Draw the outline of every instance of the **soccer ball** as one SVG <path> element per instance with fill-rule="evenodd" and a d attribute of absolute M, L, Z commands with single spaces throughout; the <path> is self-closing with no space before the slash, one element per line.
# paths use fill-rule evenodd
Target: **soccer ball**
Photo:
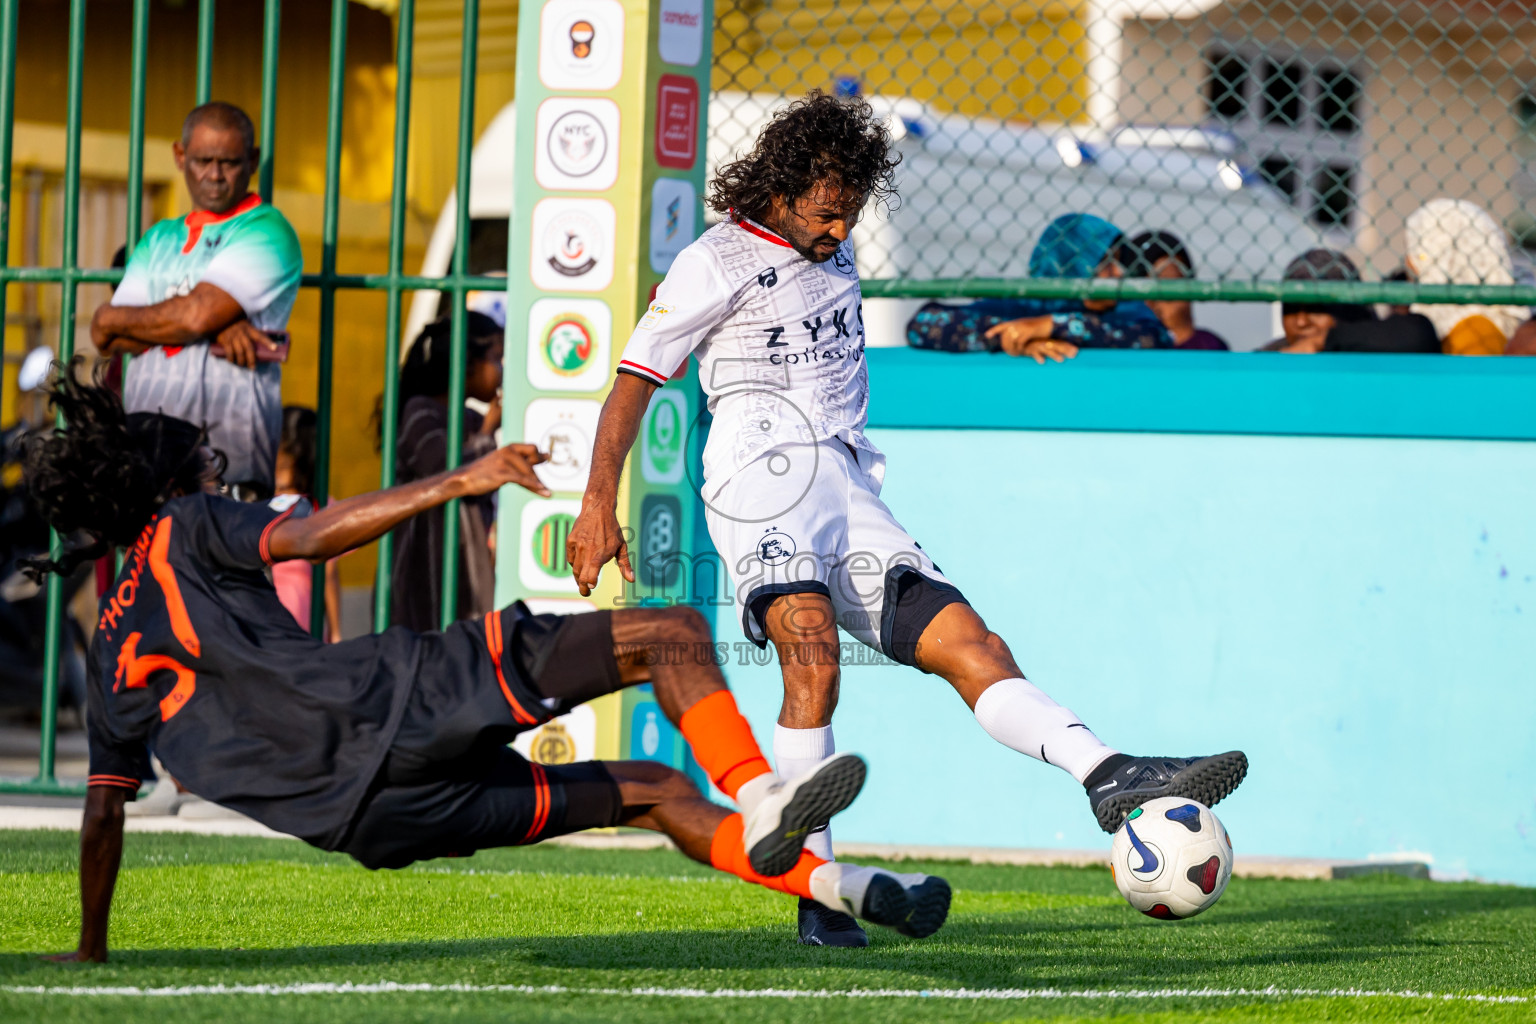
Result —
<path fill-rule="evenodd" d="M 1134 809 L 1112 839 L 1111 870 L 1119 891 L 1134 908 L 1149 916 L 1167 921 L 1191 917 L 1211 907 L 1221 896 L 1230 877 L 1233 857 L 1231 842 L 1224 827 L 1208 807 L 1189 799 L 1159 796 Z"/>

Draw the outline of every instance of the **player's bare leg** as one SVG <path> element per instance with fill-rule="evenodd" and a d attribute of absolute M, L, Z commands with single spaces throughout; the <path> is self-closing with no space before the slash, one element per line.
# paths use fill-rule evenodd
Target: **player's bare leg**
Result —
<path fill-rule="evenodd" d="M 945 880 L 936 876 L 897 873 L 874 868 L 828 862 L 803 849 L 789 870 L 776 878 L 753 871 L 742 843 L 743 817 L 705 799 L 683 773 L 652 761 L 609 762 L 606 767 L 618 784 L 625 814 L 621 824 L 668 834 L 686 856 L 751 882 L 814 902 L 828 910 L 848 913 L 918 939 L 934 933 L 945 921 L 950 901 L 950 888 Z"/>
<path fill-rule="evenodd" d="M 795 865 L 806 834 L 825 825 L 830 818 L 850 804 L 862 787 L 867 769 L 862 759 L 851 754 L 822 758 L 807 772 L 788 780 L 772 774 L 714 659 L 713 638 L 706 620 L 694 608 L 616 610 L 612 615 L 611 627 L 621 683 L 628 685 L 650 682 L 662 710 L 690 744 L 699 763 L 722 791 L 737 801 L 743 812 L 743 838 L 753 869 L 765 875 L 780 875 Z"/>
<path fill-rule="evenodd" d="M 921 633 L 915 659 L 919 668 L 945 678 L 965 701 L 987 733 L 1006 746 L 1066 770 L 1087 789 L 1096 818 L 1105 832 L 1115 832 L 1131 809 L 1157 796 L 1183 796 L 1211 805 L 1225 797 L 1244 779 L 1248 759 L 1239 751 L 1199 758 L 1131 757 L 1105 745 L 1071 710 L 1061 706 L 1026 679 L 1005 643 L 968 604 L 954 602 L 941 610 Z"/>
<path fill-rule="evenodd" d="M 839 641 L 833 604 L 823 593 L 786 594 L 773 602 L 763 615 L 765 632 L 777 651 L 784 683 L 784 697 L 774 736 L 774 760 L 779 774 L 786 778 L 799 777 L 835 751 L 831 721 L 838 699 L 840 682 Z M 800 906 L 799 933 L 801 943 L 856 947 L 868 944 L 867 936 L 849 915 L 829 912 L 825 907 L 805 900 Z M 808 837 L 805 848 L 823 860 L 833 861 L 830 831 L 824 828 Z"/>

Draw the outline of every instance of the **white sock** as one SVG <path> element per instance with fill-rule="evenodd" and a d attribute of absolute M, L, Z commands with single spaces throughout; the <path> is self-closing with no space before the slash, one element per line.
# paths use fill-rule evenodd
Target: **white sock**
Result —
<path fill-rule="evenodd" d="M 1080 783 L 1106 758 L 1116 753 L 1089 730 L 1072 711 L 1058 704 L 1042 691 L 1023 678 L 1010 678 L 995 683 L 983 692 L 974 709 L 976 720 L 993 739 L 1015 750 L 1064 769 Z"/>
<path fill-rule="evenodd" d="M 858 917 L 864 905 L 865 896 L 870 881 L 878 875 L 889 876 L 908 886 L 919 883 L 928 877 L 922 874 L 898 873 L 884 869 L 832 862 L 814 868 L 809 878 L 809 887 L 814 899 L 831 909 Z"/>
<path fill-rule="evenodd" d="M 773 754 L 777 775 L 784 780 L 794 779 L 806 774 L 817 764 L 835 752 L 832 726 L 809 729 L 790 729 L 776 724 L 773 741 Z M 830 829 L 809 834 L 804 845 L 814 855 L 829 862 L 833 858 Z"/>

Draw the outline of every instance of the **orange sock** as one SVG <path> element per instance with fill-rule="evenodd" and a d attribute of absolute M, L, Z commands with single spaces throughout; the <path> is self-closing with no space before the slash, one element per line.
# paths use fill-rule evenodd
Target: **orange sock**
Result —
<path fill-rule="evenodd" d="M 752 871 L 743 842 L 743 822 L 740 814 L 732 814 L 722 821 L 712 839 L 711 852 L 711 863 L 716 869 L 736 875 L 746 881 L 792 895 L 813 899 L 810 887 L 810 875 L 818 867 L 827 862 L 806 851 L 802 851 L 799 861 L 787 874 L 777 877 L 762 876 Z"/>
<path fill-rule="evenodd" d="M 735 798 L 740 787 L 749 781 L 771 771 L 753 735 L 749 724 L 740 713 L 732 694 L 723 688 L 698 701 L 681 716 L 680 727 L 698 762 L 715 784 L 730 797 Z"/>

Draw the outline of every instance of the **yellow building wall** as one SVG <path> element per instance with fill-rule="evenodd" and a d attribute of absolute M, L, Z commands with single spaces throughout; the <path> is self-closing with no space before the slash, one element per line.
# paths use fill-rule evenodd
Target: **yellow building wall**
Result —
<path fill-rule="evenodd" d="M 1086 117 L 1085 40 L 1078 2 L 1058 0 L 1012 3 L 985 0 L 872 0 L 864 3 L 812 0 L 802 3 L 772 3 L 761 0 L 718 0 L 713 86 L 716 90 L 769 91 L 793 95 L 818 87 L 827 89 L 843 78 L 858 79 L 865 94 L 910 95 L 938 112 L 1021 121 L 1071 122 Z"/>

